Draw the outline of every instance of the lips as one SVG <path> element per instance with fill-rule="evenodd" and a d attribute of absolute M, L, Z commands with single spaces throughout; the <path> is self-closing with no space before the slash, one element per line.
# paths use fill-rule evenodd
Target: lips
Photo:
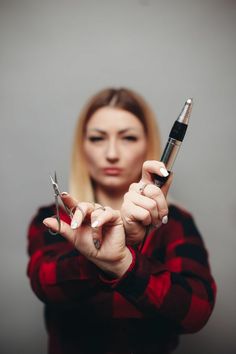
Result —
<path fill-rule="evenodd" d="M 104 168 L 103 171 L 105 175 L 116 176 L 120 175 L 122 171 L 122 169 L 121 168 L 113 167 L 106 167 L 108 168 Z"/>

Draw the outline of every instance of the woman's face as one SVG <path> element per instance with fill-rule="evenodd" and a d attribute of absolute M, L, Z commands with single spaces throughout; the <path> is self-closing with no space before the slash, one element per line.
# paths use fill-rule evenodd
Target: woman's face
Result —
<path fill-rule="evenodd" d="M 120 191 L 125 192 L 131 183 L 138 181 L 141 173 L 142 165 L 145 159 L 147 150 L 147 141 L 143 126 L 136 116 L 129 112 L 121 109 L 108 107 L 104 107 L 99 109 L 92 115 L 87 124 L 84 142 L 84 151 L 88 169 L 90 176 L 96 184 L 96 188 L 100 187 L 104 189 Z"/>

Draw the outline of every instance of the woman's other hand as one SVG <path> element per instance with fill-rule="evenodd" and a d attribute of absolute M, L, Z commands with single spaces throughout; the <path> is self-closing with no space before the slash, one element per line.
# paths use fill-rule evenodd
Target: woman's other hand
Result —
<path fill-rule="evenodd" d="M 169 177 L 165 184 L 160 188 L 155 185 L 153 179 L 153 173 L 166 177 L 168 173 L 163 163 L 158 161 L 145 161 L 142 170 L 142 179 L 137 183 L 131 184 L 129 190 L 125 195 L 121 210 L 121 214 L 124 225 L 126 236 L 126 244 L 138 244 L 143 241 L 148 226 L 151 225 L 158 227 L 163 223 L 168 223 L 168 206 L 166 198 L 168 191 L 172 181 L 172 173 Z"/>
<path fill-rule="evenodd" d="M 120 212 L 109 207 L 103 207 L 98 204 L 87 202 L 83 202 L 79 203 L 68 194 L 62 196 L 62 197 L 65 204 L 74 211 L 73 218 L 70 225 L 62 221 L 61 224 L 60 234 L 73 244 L 77 250 L 89 260 L 98 266 L 103 271 L 117 278 L 121 277 L 129 267 L 132 261 L 132 254 L 126 246 L 124 229 L 122 220 L 120 214 Z M 58 231 L 58 223 L 56 219 L 52 217 L 44 219 L 44 224 L 54 231 Z"/>

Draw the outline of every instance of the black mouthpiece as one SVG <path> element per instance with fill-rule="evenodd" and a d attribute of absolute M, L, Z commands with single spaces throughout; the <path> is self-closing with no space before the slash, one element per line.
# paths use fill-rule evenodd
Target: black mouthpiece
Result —
<path fill-rule="evenodd" d="M 181 123 L 177 121 L 176 120 L 171 130 L 169 137 L 173 139 L 175 139 L 182 142 L 184 138 L 188 125 L 183 123 Z"/>

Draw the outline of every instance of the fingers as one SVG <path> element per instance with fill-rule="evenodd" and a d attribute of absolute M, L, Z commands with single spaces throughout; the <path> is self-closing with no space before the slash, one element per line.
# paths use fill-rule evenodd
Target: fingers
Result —
<path fill-rule="evenodd" d="M 145 161 L 142 168 L 142 176 L 141 181 L 144 183 L 153 183 L 153 178 L 152 174 L 156 174 L 162 177 L 167 177 L 169 174 L 163 162 L 158 161 L 154 160 L 147 160 L 149 161 Z"/>
<path fill-rule="evenodd" d="M 96 249 L 100 249 L 102 242 L 102 228 L 106 223 L 106 225 L 110 224 L 113 226 L 122 224 L 122 222 L 119 211 L 114 210 L 109 207 L 104 207 L 99 204 L 95 203 L 87 202 L 83 202 L 77 203 L 77 201 L 68 194 L 63 193 L 61 196 L 63 199 L 63 203 L 73 212 L 73 216 L 71 220 L 71 225 L 61 222 L 61 226 L 60 233 L 64 236 L 70 241 L 74 243 L 78 237 L 80 238 L 79 234 L 76 232 L 86 220 L 90 230 L 89 234 L 92 236 L 93 243 Z M 44 220 L 45 225 L 46 225 L 52 229 L 58 231 L 58 225 L 57 221 L 53 218 L 49 218 Z"/>
<path fill-rule="evenodd" d="M 132 214 L 130 215 L 132 219 L 140 221 L 145 225 L 151 224 L 155 225 L 158 223 L 158 219 L 159 215 L 156 202 L 154 199 L 146 197 L 145 195 L 141 195 L 138 191 L 133 191 L 129 192 L 129 194 L 125 196 L 125 200 L 127 201 L 126 206 L 127 210 L 128 208 Z"/>
<path fill-rule="evenodd" d="M 82 203 L 77 203 L 76 205 L 73 209 L 74 212 L 73 217 L 71 221 L 71 228 L 74 230 L 81 226 L 82 222 L 85 221 L 86 218 L 90 218 L 89 217 L 94 210 L 94 204 L 89 202 L 80 202 Z"/>
<path fill-rule="evenodd" d="M 61 221 L 60 232 L 60 234 L 66 238 L 66 239 L 74 244 L 74 235 L 73 231 L 69 225 L 63 221 Z M 50 218 L 45 218 L 43 221 L 44 225 L 55 232 L 58 232 L 58 223 L 57 219 L 53 217 L 48 217 Z"/>
<path fill-rule="evenodd" d="M 97 204 L 94 210 L 91 215 L 91 219 L 92 235 L 93 242 L 96 249 L 99 250 L 101 246 L 102 242 L 102 232 L 101 227 L 103 224 L 103 220 L 100 216 L 100 219 L 99 216 L 105 213 L 107 214 L 105 207 L 99 206 Z"/>
<path fill-rule="evenodd" d="M 62 201 L 64 205 L 70 212 L 72 216 L 71 223 L 71 228 L 74 230 L 78 228 L 85 219 L 89 217 L 89 216 L 96 206 L 96 204 L 91 202 L 84 202 L 78 203 L 78 201 L 69 194 L 67 192 L 63 192 L 60 196 Z"/>
<path fill-rule="evenodd" d="M 144 208 L 144 209 L 149 211 L 153 225 L 158 225 L 162 220 L 162 223 L 167 223 L 168 219 L 167 215 L 168 213 L 168 207 L 166 199 L 167 194 L 173 179 L 173 175 L 172 172 L 169 176 L 169 173 L 166 169 L 164 163 L 159 161 L 153 160 L 149 160 L 144 162 L 142 170 L 142 176 L 140 184 L 133 184 L 130 189 L 137 193 L 129 196 L 134 204 Z M 162 177 L 168 177 L 167 181 L 164 184 L 161 188 L 153 184 L 154 173 Z M 149 202 L 144 198 L 140 198 L 137 194 L 139 194 L 152 200 L 156 202 L 156 209 L 153 203 Z M 145 220 L 146 223 L 147 217 L 146 215 Z"/>
<path fill-rule="evenodd" d="M 115 210 L 107 206 L 105 207 L 99 206 L 101 207 L 96 207 L 94 211 L 92 212 L 91 217 L 91 226 L 94 227 L 100 227 L 108 223 L 114 225 L 118 225 L 121 223 L 120 214 L 118 210 Z"/>
<path fill-rule="evenodd" d="M 142 193 L 142 195 L 146 197 L 155 201 L 157 210 L 158 212 L 158 219 L 157 219 L 155 224 L 153 225 L 157 225 L 161 220 L 164 223 L 166 223 L 168 219 L 166 218 L 168 214 L 168 206 L 167 201 L 163 192 L 160 188 L 152 184 L 148 184 L 144 189 Z"/>
<path fill-rule="evenodd" d="M 113 209 L 109 207 L 96 206 L 94 211 L 91 214 L 91 219 L 92 235 L 94 244 L 97 249 L 101 248 L 103 234 L 102 236 L 102 227 L 107 225 L 108 226 L 114 226 L 123 224 L 120 215 L 119 211 Z"/>
<path fill-rule="evenodd" d="M 63 203 L 67 208 L 72 210 L 77 204 L 79 202 L 68 193 L 66 192 L 62 192 L 60 196 Z"/>
<path fill-rule="evenodd" d="M 125 194 L 124 200 L 123 211 L 123 215 L 126 215 L 126 220 L 135 221 L 135 220 L 140 221 L 145 225 L 152 224 L 156 226 L 160 224 L 160 221 L 166 223 L 168 220 L 167 216 L 168 212 L 168 206 L 163 190 L 153 184 L 138 182 L 140 183 L 135 183 L 130 186 L 129 192 Z M 166 188 L 166 192 L 171 182 L 171 180 Z"/>
<path fill-rule="evenodd" d="M 138 221 L 142 223 L 144 225 L 149 225 L 152 223 L 152 219 L 149 211 L 143 208 L 142 206 L 136 205 L 127 193 L 127 196 L 125 196 L 125 201 L 122 207 L 122 214 L 124 222 L 128 224 L 132 224 L 134 222 Z"/>

